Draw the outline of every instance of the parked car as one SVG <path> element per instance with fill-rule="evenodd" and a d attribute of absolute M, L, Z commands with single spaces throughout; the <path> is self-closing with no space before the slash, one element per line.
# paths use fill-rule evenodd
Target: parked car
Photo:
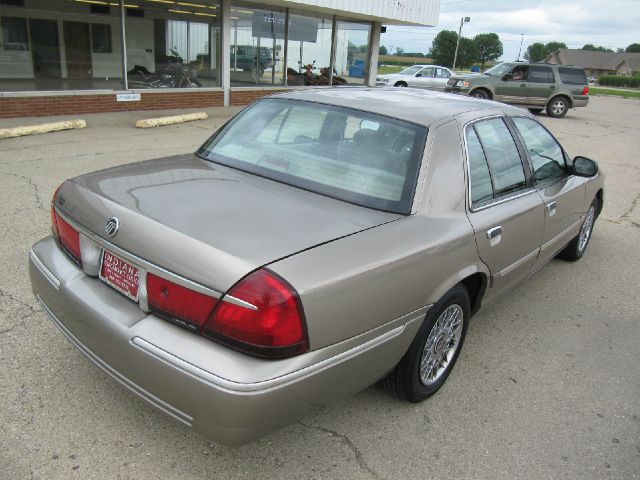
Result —
<path fill-rule="evenodd" d="M 435 90 L 444 90 L 447 84 L 448 79 L 454 75 L 454 72 L 448 68 L 436 65 L 415 65 L 405 69 L 398 73 L 392 74 L 377 75 L 376 82 L 376 86 L 414 87 Z"/>
<path fill-rule="evenodd" d="M 486 71 L 481 75 L 456 75 L 450 78 L 444 91 L 455 93 L 464 94 L 483 99 L 490 99 L 527 108 L 536 114 L 546 108 L 547 114 L 552 117 L 564 117 L 570 108 L 587 106 L 589 98 L 589 88 L 585 72 L 581 67 L 561 65 L 539 64 L 531 64 L 519 62 L 512 63 L 501 63 Z"/>
<path fill-rule="evenodd" d="M 459 356 L 472 313 L 559 255 L 571 261 L 583 257 L 603 202 L 603 177 L 594 161 L 579 156 L 571 161 L 562 146 L 529 112 L 497 103 L 414 89 L 350 89 L 297 90 L 265 98 L 246 108 L 207 140 L 197 152 L 114 167 L 66 180 L 54 193 L 51 212 L 53 234 L 32 246 L 29 265 L 32 288 L 38 302 L 65 336 L 99 367 L 152 405 L 217 442 L 230 445 L 248 442 L 295 420 L 313 408 L 381 381 L 411 403 L 426 399 L 443 385 Z"/>

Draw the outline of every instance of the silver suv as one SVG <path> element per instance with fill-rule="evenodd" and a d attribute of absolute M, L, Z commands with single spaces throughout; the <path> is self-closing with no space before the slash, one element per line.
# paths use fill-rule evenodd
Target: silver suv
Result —
<path fill-rule="evenodd" d="M 563 117 L 567 112 L 569 108 L 583 107 L 588 104 L 589 88 L 585 72 L 581 67 L 560 65 L 540 64 L 532 64 L 516 62 L 499 64 L 481 74 L 465 75 L 457 75 L 450 78 L 445 88 L 446 92 L 465 94 L 483 99 L 490 99 L 527 108 L 536 114 L 546 108 L 547 114 L 552 117 Z"/>

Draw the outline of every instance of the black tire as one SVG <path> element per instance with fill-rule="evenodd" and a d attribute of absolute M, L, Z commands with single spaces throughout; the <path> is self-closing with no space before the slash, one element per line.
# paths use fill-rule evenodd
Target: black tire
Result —
<path fill-rule="evenodd" d="M 570 107 L 570 102 L 566 97 L 562 96 L 558 96 L 551 99 L 548 104 L 546 108 L 547 113 L 550 117 L 555 118 L 560 118 L 564 117 L 567 113 Z"/>
<path fill-rule="evenodd" d="M 592 235 L 593 228 L 598 212 L 598 200 L 594 199 L 588 210 L 582 225 L 578 234 L 556 257 L 569 261 L 576 261 L 580 259 L 586 251 Z"/>
<path fill-rule="evenodd" d="M 470 94 L 469 95 L 475 98 L 484 99 L 491 99 L 490 94 L 487 90 L 480 88 L 470 92 Z"/>
<path fill-rule="evenodd" d="M 408 86 L 406 82 L 401 81 L 394 83 L 394 87 L 406 87 Z"/>
<path fill-rule="evenodd" d="M 529 108 L 529 110 L 532 114 L 536 115 L 541 113 L 543 109 L 544 108 Z"/>
<path fill-rule="evenodd" d="M 414 403 L 422 401 L 432 395 L 443 385 L 453 368 L 461 350 L 464 342 L 470 316 L 470 299 L 467 289 L 461 285 L 457 285 L 449 291 L 428 311 L 424 320 L 410 347 L 393 371 L 383 381 L 384 386 L 398 395 L 402 398 Z M 461 334 L 456 347 L 443 370 L 437 374 L 432 383 L 425 384 L 421 377 L 421 365 L 426 344 L 434 327 L 440 318 L 450 307 L 455 310 L 455 306 L 459 307 L 462 317 L 459 328 Z M 432 353 L 439 355 L 447 352 L 439 350 L 447 345 L 436 336 Z"/>

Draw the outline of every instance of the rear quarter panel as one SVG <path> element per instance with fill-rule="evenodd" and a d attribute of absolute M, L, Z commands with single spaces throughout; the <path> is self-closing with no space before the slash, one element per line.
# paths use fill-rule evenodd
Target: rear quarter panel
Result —
<path fill-rule="evenodd" d="M 299 292 L 307 321 L 311 348 L 315 349 L 341 341 L 377 327 L 424 306 L 435 303 L 444 293 L 464 278 L 478 271 L 486 272 L 486 267 L 479 261 L 472 228 L 465 214 L 465 185 L 462 152 L 457 124 L 452 121 L 429 130 L 430 140 L 422 167 L 424 174 L 419 181 L 416 196 L 416 213 L 383 225 L 315 248 L 272 264 L 270 268 L 288 280 Z"/>

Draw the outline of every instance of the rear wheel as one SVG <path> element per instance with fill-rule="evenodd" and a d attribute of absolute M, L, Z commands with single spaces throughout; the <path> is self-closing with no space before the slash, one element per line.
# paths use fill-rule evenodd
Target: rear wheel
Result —
<path fill-rule="evenodd" d="M 444 383 L 449 375 L 458 357 L 463 344 L 470 315 L 470 299 L 465 286 L 457 285 L 443 296 L 441 300 L 428 311 L 421 327 L 407 352 L 390 375 L 383 382 L 385 386 L 410 402 L 419 402 L 434 394 Z"/>
<path fill-rule="evenodd" d="M 406 82 L 402 81 L 399 81 L 394 84 L 395 87 L 406 87 L 408 86 Z"/>
<path fill-rule="evenodd" d="M 590 240 L 598 209 L 598 200 L 594 199 L 588 210 L 582 225 L 578 234 L 558 255 L 558 257 L 568 261 L 578 261 L 585 253 Z"/>
<path fill-rule="evenodd" d="M 564 117 L 568 111 L 570 107 L 569 102 L 567 98 L 562 96 L 558 96 L 553 98 L 547 105 L 547 113 L 550 117 L 559 118 Z"/>

